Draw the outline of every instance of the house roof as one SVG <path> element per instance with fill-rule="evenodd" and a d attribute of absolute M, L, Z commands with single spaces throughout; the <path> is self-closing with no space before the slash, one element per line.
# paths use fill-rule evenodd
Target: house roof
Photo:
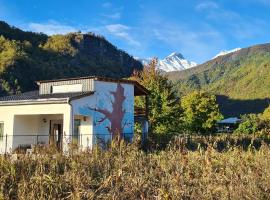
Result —
<path fill-rule="evenodd" d="M 230 118 L 224 119 L 220 121 L 216 122 L 218 123 L 221 124 L 235 124 L 241 121 L 241 120 L 236 117 L 232 117 Z"/>
<path fill-rule="evenodd" d="M 91 95 L 95 92 L 86 92 L 68 93 L 64 93 L 48 94 L 40 95 L 38 90 L 34 91 L 32 91 L 19 94 L 1 97 L 0 98 L 0 105 L 20 104 L 40 103 L 45 103 L 43 102 L 50 103 L 67 103 L 72 100 L 80 98 L 86 96 Z"/>
<path fill-rule="evenodd" d="M 150 92 L 143 86 L 136 81 L 135 80 L 121 79 L 117 79 L 104 77 L 96 76 L 87 76 L 83 77 L 67 78 L 62 79 L 46 80 L 37 81 L 36 83 L 39 85 L 42 83 L 52 82 L 65 81 L 70 80 L 87 79 L 92 79 L 100 81 L 111 82 L 121 83 L 132 84 L 135 86 L 134 89 L 134 94 L 135 96 L 148 95 Z"/>

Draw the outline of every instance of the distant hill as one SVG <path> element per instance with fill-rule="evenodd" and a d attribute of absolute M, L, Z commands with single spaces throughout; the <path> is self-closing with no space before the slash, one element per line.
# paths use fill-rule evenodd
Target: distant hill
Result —
<path fill-rule="evenodd" d="M 178 72 L 168 73 L 170 79 L 178 83 L 179 94 L 183 94 L 196 89 L 202 89 L 218 95 L 218 100 L 220 104 L 222 112 L 227 116 L 237 115 L 254 112 L 255 113 L 262 112 L 264 108 L 270 104 L 269 97 L 270 99 L 270 44 L 263 44 L 241 49 L 225 55 L 219 56 L 205 63 L 193 68 Z"/>
<path fill-rule="evenodd" d="M 118 78 L 127 77 L 131 75 L 134 69 L 141 70 L 143 67 L 141 63 L 123 51 L 118 49 L 110 43 L 104 37 L 89 33 L 85 34 L 79 33 L 72 33 L 64 35 L 56 35 L 50 36 L 40 33 L 27 32 L 11 26 L 4 22 L 0 21 L 0 95 L 16 93 L 34 89 L 36 87 L 34 81 L 46 79 L 50 79 L 81 76 L 94 75 L 104 76 Z"/>

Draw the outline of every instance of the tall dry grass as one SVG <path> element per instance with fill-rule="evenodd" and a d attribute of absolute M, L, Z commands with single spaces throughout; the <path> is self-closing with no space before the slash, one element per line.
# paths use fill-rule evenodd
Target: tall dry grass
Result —
<path fill-rule="evenodd" d="M 225 151 L 221 153 L 209 145 L 205 151 L 201 148 L 195 151 L 190 151 L 183 147 L 179 148 L 179 144 L 162 151 L 146 153 L 133 145 L 119 144 L 113 143 L 111 147 L 105 151 L 95 147 L 92 151 L 67 156 L 59 154 L 49 153 L 32 156 L 22 155 L 16 161 L 10 156 L 0 158 L 0 199 L 270 199 L 270 149 L 266 144 L 262 145 L 258 151 L 251 147 L 246 150 L 236 147 L 230 147 Z"/>

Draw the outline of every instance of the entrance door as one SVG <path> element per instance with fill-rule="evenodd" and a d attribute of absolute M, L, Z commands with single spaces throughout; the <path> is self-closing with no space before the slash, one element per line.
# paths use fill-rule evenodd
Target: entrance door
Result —
<path fill-rule="evenodd" d="M 62 140 L 63 136 L 62 138 L 63 131 L 62 127 L 63 125 L 62 121 L 51 121 L 50 124 L 51 122 L 50 135 L 50 145 L 52 145 L 56 146 L 57 149 L 60 150 L 62 149 Z"/>

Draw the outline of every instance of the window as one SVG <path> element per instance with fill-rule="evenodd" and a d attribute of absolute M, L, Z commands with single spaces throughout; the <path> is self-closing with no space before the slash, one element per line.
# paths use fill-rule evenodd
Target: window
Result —
<path fill-rule="evenodd" d="M 82 84 L 72 84 L 68 85 L 64 85 L 52 86 L 51 93 L 67 93 L 78 92 L 82 92 L 83 88 L 82 90 Z"/>
<path fill-rule="evenodd" d="M 79 133 L 80 129 L 81 121 L 77 119 L 75 119 L 74 122 L 74 130 L 72 139 L 72 143 L 77 145 L 79 141 Z"/>
<path fill-rule="evenodd" d="M 0 122 L 0 141 L 3 141 L 4 135 L 4 123 L 2 122 Z"/>

